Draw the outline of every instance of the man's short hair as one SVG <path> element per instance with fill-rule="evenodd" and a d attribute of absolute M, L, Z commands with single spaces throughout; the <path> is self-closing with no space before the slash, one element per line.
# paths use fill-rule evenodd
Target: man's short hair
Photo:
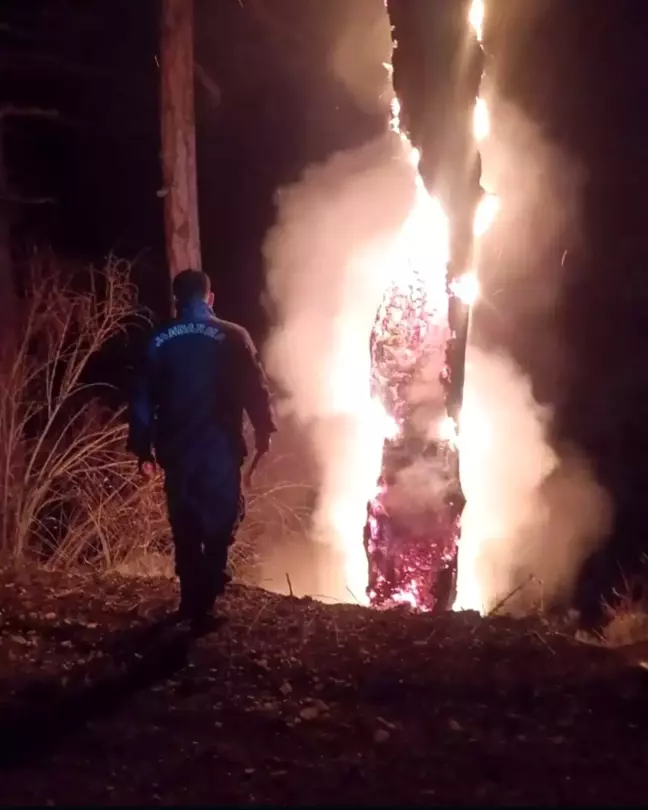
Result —
<path fill-rule="evenodd" d="M 196 299 L 206 299 L 211 291 L 211 284 L 208 275 L 202 271 L 193 269 L 187 269 L 182 271 L 174 278 L 172 287 L 174 296 L 177 302 L 186 303 Z"/>

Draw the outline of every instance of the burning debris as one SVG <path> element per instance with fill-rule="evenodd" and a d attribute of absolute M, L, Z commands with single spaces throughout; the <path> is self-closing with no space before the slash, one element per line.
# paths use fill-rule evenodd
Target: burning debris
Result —
<path fill-rule="evenodd" d="M 481 44 L 484 13 L 483 0 L 387 0 L 393 40 L 394 130 L 411 143 L 420 174 L 417 203 L 403 230 L 403 260 L 379 308 L 371 338 L 372 396 L 384 409 L 392 425 L 385 437 L 381 475 L 375 496 L 369 501 L 364 537 L 369 567 L 368 600 L 377 607 L 403 602 L 423 610 L 449 610 L 455 597 L 457 548 L 464 500 L 459 480 L 458 427 L 462 402 L 469 310 L 479 290 L 474 268 L 474 241 L 486 231 L 496 211 L 496 200 L 484 194 L 480 184 L 481 164 L 477 143 L 489 133 L 488 108 L 479 94 L 485 58 Z M 427 382 L 427 395 L 422 402 L 413 392 Z M 415 497 L 424 477 L 425 497 Z M 430 407 L 436 415 L 430 432 Z M 427 418 L 418 418 L 425 405 Z"/>

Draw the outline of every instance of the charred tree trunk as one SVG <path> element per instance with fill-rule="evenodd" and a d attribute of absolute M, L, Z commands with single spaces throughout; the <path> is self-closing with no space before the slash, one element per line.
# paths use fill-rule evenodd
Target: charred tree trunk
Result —
<path fill-rule="evenodd" d="M 469 311 L 452 292 L 451 283 L 469 268 L 473 247 L 473 218 L 482 190 L 480 186 L 481 162 L 472 131 L 473 111 L 479 90 L 484 63 L 484 54 L 468 23 L 471 0 L 387 0 L 394 44 L 393 61 L 394 88 L 401 104 L 401 123 L 413 145 L 421 151 L 420 170 L 422 178 L 431 194 L 439 197 L 450 220 L 451 236 L 451 257 L 448 269 L 449 319 L 453 337 L 447 348 L 447 406 L 449 414 L 456 419 L 461 408 Z"/>
<path fill-rule="evenodd" d="M 471 266 L 473 251 L 473 222 L 482 191 L 480 183 L 481 162 L 473 132 L 473 117 L 485 59 L 478 37 L 469 24 L 470 0 L 386 0 L 392 31 L 393 49 L 392 60 L 394 89 L 400 103 L 400 126 L 420 153 L 419 172 L 427 190 L 441 201 L 450 224 L 450 258 L 446 275 L 450 337 L 445 348 L 445 365 L 439 377 L 445 388 L 446 411 L 457 423 L 462 403 L 469 309 L 455 292 L 455 283 Z M 404 601 L 439 613 L 451 608 L 456 596 L 456 569 L 461 514 L 465 500 L 460 485 L 458 448 L 441 439 L 431 443 L 427 436 L 408 435 L 404 426 L 398 442 L 384 445 L 382 482 L 377 494 L 369 503 L 365 541 L 370 567 L 370 601 L 376 605 Z M 444 498 L 420 518 L 424 532 L 412 528 L 411 515 L 405 520 L 389 507 L 386 493 L 402 466 L 401 453 L 411 462 L 414 453 L 431 460 L 448 482 Z"/>
<path fill-rule="evenodd" d="M 164 190 L 166 248 L 169 271 L 172 279 L 185 268 L 201 268 L 197 189 L 194 97 L 194 17 L 193 0 L 162 0 L 161 63 L 161 102 L 162 158 Z"/>

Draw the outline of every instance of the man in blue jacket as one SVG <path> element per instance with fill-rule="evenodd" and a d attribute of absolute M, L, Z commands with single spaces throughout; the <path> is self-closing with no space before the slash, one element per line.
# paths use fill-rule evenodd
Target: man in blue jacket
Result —
<path fill-rule="evenodd" d="M 257 458 L 267 453 L 275 427 L 266 378 L 251 338 L 244 328 L 215 317 L 209 278 L 204 272 L 189 269 L 180 273 L 173 281 L 177 318 L 154 332 L 148 344 L 144 361 L 136 377 L 131 407 L 128 449 L 137 457 L 142 475 L 155 476 L 158 464 L 164 470 L 169 519 L 174 539 L 176 568 L 181 590 L 180 617 L 198 621 L 207 617 L 230 578 L 226 572 L 228 551 L 245 510 L 241 484 L 241 467 L 247 451 L 243 437 L 243 411 L 247 412 L 254 430 Z"/>

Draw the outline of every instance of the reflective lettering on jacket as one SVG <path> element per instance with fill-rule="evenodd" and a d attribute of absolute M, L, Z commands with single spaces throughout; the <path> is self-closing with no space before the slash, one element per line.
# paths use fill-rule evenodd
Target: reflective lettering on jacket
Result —
<path fill-rule="evenodd" d="M 155 348 L 159 348 L 168 341 L 176 337 L 187 335 L 200 334 L 217 341 L 221 341 L 225 338 L 225 334 L 216 327 L 206 323 L 178 323 L 172 325 L 164 331 L 158 334 L 155 338 Z"/>

